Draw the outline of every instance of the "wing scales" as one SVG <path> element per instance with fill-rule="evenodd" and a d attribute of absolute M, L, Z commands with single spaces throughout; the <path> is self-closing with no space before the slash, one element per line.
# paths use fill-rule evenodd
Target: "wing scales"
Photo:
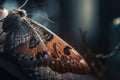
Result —
<path fill-rule="evenodd" d="M 50 68 L 54 70 L 55 71 L 62 73 L 69 72 L 78 73 L 82 74 L 83 73 L 87 73 L 89 72 L 89 68 L 87 64 L 81 55 L 71 46 L 63 40 L 60 38 L 55 34 L 51 31 L 39 23 L 35 22 L 37 21 L 29 20 L 31 24 L 35 27 L 36 27 L 37 31 L 40 30 L 41 30 L 43 35 L 44 35 L 45 41 L 46 39 L 45 45 L 47 49 L 50 62 L 49 63 Z"/>

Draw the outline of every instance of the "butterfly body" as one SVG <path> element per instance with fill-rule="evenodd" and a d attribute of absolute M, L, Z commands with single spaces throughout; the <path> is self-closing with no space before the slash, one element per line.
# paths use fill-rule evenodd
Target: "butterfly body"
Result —
<path fill-rule="evenodd" d="M 44 69 L 52 72 L 48 74 L 50 75 L 57 73 L 55 72 L 59 73 L 74 72 L 72 73 L 84 74 L 89 72 L 89 68 L 87 64 L 81 55 L 71 46 L 51 31 L 39 23 L 27 17 L 26 11 L 20 9 L 16 9 L 16 10 L 11 11 L 7 17 L 5 19 L 3 23 L 3 27 L 2 28 L 5 33 L 6 31 L 7 37 L 6 35 L 5 46 L 4 50 L 6 54 L 7 55 L 11 57 L 19 66 L 21 70 L 29 76 L 38 80 L 42 80 L 37 78 L 39 77 L 37 76 L 41 77 L 42 73 L 44 73 L 44 71 L 40 71 L 42 67 L 43 68 L 46 68 Z M 58 79 L 56 78 L 56 80 L 60 80 Z M 43 74 L 46 75 L 46 74 L 47 73 Z M 54 72 L 52 71 L 56 71 Z"/>

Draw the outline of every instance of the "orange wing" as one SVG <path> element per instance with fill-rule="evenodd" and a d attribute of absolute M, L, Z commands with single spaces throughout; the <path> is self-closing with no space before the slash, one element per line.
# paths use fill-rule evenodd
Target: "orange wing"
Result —
<path fill-rule="evenodd" d="M 64 41 L 55 35 L 54 35 L 52 39 L 50 41 L 46 42 L 46 45 L 48 52 L 50 60 L 50 65 L 49 63 L 50 68 L 54 70 L 55 71 L 62 73 L 68 72 L 79 73 L 85 73 L 89 72 L 89 68 L 87 64 L 81 55 L 72 47 Z"/>
<path fill-rule="evenodd" d="M 35 27 L 39 27 L 40 29 L 41 31 L 42 29 L 43 36 L 45 39 L 46 40 L 45 45 L 48 53 L 49 59 L 49 67 L 53 70 L 61 73 L 70 72 L 77 73 L 81 74 L 88 73 L 90 69 L 89 68 L 89 67 L 86 62 L 80 54 L 81 53 L 79 53 L 72 47 L 63 40 L 60 38 L 55 34 L 51 31 L 42 25 L 32 20 L 33 21 L 30 21 L 33 26 Z M 38 28 L 37 30 L 38 34 L 40 34 L 42 33 L 38 31 Z"/>

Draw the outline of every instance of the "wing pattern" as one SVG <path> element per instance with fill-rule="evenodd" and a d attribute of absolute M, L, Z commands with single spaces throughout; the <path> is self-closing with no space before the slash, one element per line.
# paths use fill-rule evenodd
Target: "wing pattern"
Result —
<path fill-rule="evenodd" d="M 44 51 L 42 45 L 41 47 L 41 42 L 38 37 L 29 26 L 31 26 L 24 21 L 20 21 L 22 22 L 16 23 L 18 24 L 14 27 L 19 26 L 16 28 L 14 28 L 7 33 L 6 41 L 5 42 L 5 46 L 4 50 L 6 55 L 10 58 L 10 61 L 12 58 L 13 62 L 15 62 L 18 66 L 23 72 L 34 80 L 49 80 L 47 79 L 52 80 L 62 80 L 62 78 L 60 74 L 51 70 L 48 66 L 47 68 L 48 62 L 47 55 L 47 51 Z M 41 35 L 40 37 L 42 37 Z"/>
<path fill-rule="evenodd" d="M 89 72 L 89 68 L 87 64 L 81 55 L 71 46 L 64 41 L 51 31 L 39 23 L 28 18 L 25 19 L 17 22 L 15 23 L 18 25 L 14 25 L 16 26 L 11 28 L 14 28 L 10 30 L 7 36 L 4 50 L 6 54 L 12 58 L 27 75 L 32 76 L 32 78 L 39 80 L 42 80 L 40 79 L 43 74 L 44 78 L 50 76 L 55 76 L 50 79 L 56 78 L 56 80 L 61 80 L 60 77 L 56 76 L 55 75 L 59 73 L 71 72 L 81 74 L 87 73 Z M 44 72 L 40 70 L 44 68 Z M 53 72 L 54 71 L 56 72 Z M 48 73 L 45 73 L 46 72 Z"/>
<path fill-rule="evenodd" d="M 37 21 L 29 20 L 34 27 L 36 27 L 37 32 L 39 30 L 41 30 L 43 35 L 46 42 L 45 43 L 46 49 L 47 47 L 48 55 L 50 60 L 49 65 L 49 67 L 55 71 L 62 73 L 68 72 L 79 73 L 85 73 L 89 72 L 89 68 L 87 64 L 81 55 L 72 47 L 63 40 L 60 38 L 55 34 L 51 31 L 39 23 L 35 22 Z"/>

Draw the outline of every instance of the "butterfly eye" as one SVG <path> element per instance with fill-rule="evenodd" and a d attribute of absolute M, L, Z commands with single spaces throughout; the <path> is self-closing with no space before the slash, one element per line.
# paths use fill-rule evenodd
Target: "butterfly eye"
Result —
<path fill-rule="evenodd" d="M 19 11 L 19 15 L 22 16 L 25 14 L 21 11 Z"/>
<path fill-rule="evenodd" d="M 19 14 L 22 18 L 22 16 L 26 16 L 25 15 L 23 11 L 19 11 Z"/>
<path fill-rule="evenodd" d="M 27 15 L 25 10 L 18 10 L 18 15 L 19 13 L 20 17 L 26 17 Z"/>

